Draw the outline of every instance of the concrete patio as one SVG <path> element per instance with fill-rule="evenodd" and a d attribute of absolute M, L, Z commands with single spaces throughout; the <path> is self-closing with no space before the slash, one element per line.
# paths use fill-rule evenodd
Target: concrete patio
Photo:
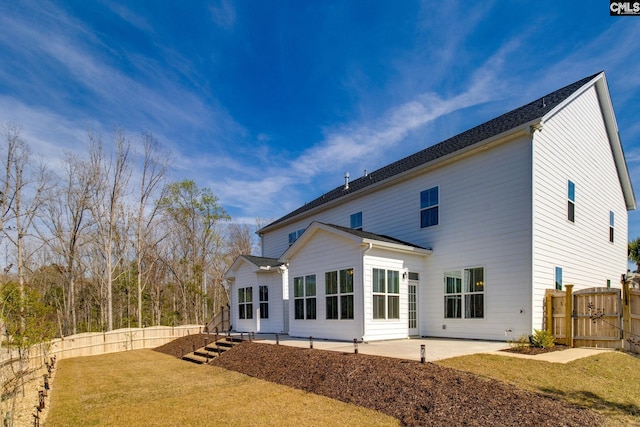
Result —
<path fill-rule="evenodd" d="M 563 363 L 611 350 L 587 348 L 575 348 L 532 356 L 499 351 L 509 348 L 509 344 L 505 342 L 455 339 L 432 338 L 410 338 L 412 339 L 377 341 L 373 341 L 366 343 L 358 343 L 358 352 L 362 354 L 375 355 L 410 360 L 421 361 L 421 345 L 425 345 L 425 361 L 435 361 L 455 357 L 481 353 L 495 354 L 507 357 L 516 357 L 558 363 Z M 317 349 L 350 353 L 354 352 L 354 342 L 335 341 L 320 339 L 313 339 L 313 348 Z M 310 338 L 297 338 L 279 334 L 277 338 L 280 345 L 284 345 L 303 348 L 310 348 Z M 276 344 L 276 334 L 255 334 L 255 341 L 270 344 Z"/>

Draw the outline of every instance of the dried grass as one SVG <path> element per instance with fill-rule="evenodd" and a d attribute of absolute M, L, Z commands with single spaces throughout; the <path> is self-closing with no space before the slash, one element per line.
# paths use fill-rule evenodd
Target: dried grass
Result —
<path fill-rule="evenodd" d="M 149 350 L 141 350 L 106 355 L 62 360 L 58 362 L 50 409 L 46 423 L 46 427 L 67 426 L 151 426 L 272 425 L 293 426 L 316 425 L 399 425 L 397 420 L 383 414 L 323 397 L 267 382 L 215 367 L 190 364 L 170 356 Z"/>

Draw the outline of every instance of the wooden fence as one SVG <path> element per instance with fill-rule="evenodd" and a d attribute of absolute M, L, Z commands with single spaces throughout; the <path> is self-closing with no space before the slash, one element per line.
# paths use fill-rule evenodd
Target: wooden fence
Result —
<path fill-rule="evenodd" d="M 616 348 L 629 350 L 640 354 L 640 290 L 630 289 L 628 284 L 624 284 L 622 290 L 613 288 L 591 288 L 573 292 L 573 285 L 565 285 L 566 291 L 547 290 L 545 308 L 545 326 L 553 335 L 556 341 L 569 346 L 584 347 Z"/>
<path fill-rule="evenodd" d="M 28 352 L 29 368 L 40 369 L 53 355 L 59 360 L 65 358 L 98 355 L 108 353 L 157 347 L 173 340 L 187 335 L 200 333 L 204 330 L 202 325 L 188 325 L 172 327 L 164 326 L 141 328 L 128 328 L 99 333 L 83 333 L 61 338 L 55 339 L 48 343 L 39 344 L 30 348 Z M 12 364 L 20 363 L 20 357 L 16 350 L 11 351 L 3 347 L 0 357 L 0 368 L 5 369 L 11 368 Z"/>

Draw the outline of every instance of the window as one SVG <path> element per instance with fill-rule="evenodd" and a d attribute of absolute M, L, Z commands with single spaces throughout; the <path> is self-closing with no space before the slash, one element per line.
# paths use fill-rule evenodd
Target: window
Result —
<path fill-rule="evenodd" d="M 569 221 L 574 222 L 575 222 L 575 184 L 571 181 L 569 179 L 568 184 L 568 211 L 567 216 Z"/>
<path fill-rule="evenodd" d="M 420 204 L 421 228 L 424 228 L 437 225 L 439 220 L 439 192 L 438 187 L 433 187 L 433 188 L 420 192 Z"/>
<path fill-rule="evenodd" d="M 400 292 L 399 281 L 399 271 L 392 270 L 388 270 L 373 268 L 373 319 L 399 319 L 399 296 Z"/>
<path fill-rule="evenodd" d="M 268 286 L 259 286 L 259 290 L 260 316 L 261 319 L 269 319 L 269 307 L 268 300 L 269 302 L 268 291 Z"/>
<path fill-rule="evenodd" d="M 316 319 L 316 275 L 306 275 L 308 276 L 294 277 L 294 315 L 295 319 Z"/>
<path fill-rule="evenodd" d="M 610 211 L 609 220 L 610 218 L 609 235 L 609 240 L 612 244 L 614 241 L 614 224 L 615 216 L 613 211 Z"/>
<path fill-rule="evenodd" d="M 444 304 L 444 312 L 445 318 L 462 318 L 464 312 L 464 318 L 470 319 L 484 317 L 484 267 L 445 272 L 444 283 L 445 287 Z"/>
<path fill-rule="evenodd" d="M 350 228 L 360 230 L 362 230 L 362 212 L 358 212 L 356 213 L 351 215 L 350 218 Z"/>
<path fill-rule="evenodd" d="M 306 229 L 302 229 L 289 233 L 288 237 L 289 245 L 289 246 L 293 244 L 302 234 L 305 230 Z"/>
<path fill-rule="evenodd" d="M 326 313 L 326 319 L 354 319 L 353 268 L 337 271 L 325 272 Z"/>
<path fill-rule="evenodd" d="M 555 267 L 555 289 L 560 290 L 562 290 L 562 268 L 560 267 Z"/>
<path fill-rule="evenodd" d="M 252 287 L 246 287 L 238 289 L 239 313 L 239 319 L 253 319 L 252 291 Z"/>

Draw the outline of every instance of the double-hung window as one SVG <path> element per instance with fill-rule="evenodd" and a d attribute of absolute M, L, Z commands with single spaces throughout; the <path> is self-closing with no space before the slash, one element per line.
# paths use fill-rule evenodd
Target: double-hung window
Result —
<path fill-rule="evenodd" d="M 399 271 L 374 268 L 373 271 L 373 319 L 400 319 L 399 300 L 400 289 L 399 282 Z"/>
<path fill-rule="evenodd" d="M 252 293 L 252 287 L 238 288 L 238 307 L 239 319 L 253 319 L 253 307 L 252 300 L 253 302 Z"/>
<path fill-rule="evenodd" d="M 444 310 L 445 318 L 462 318 L 464 313 L 464 318 L 484 318 L 484 268 L 478 267 L 461 270 L 445 272 L 444 283 L 445 287 L 444 304 Z"/>
<path fill-rule="evenodd" d="M 567 187 L 567 201 L 568 205 L 567 212 L 567 219 L 571 222 L 575 222 L 575 184 L 569 180 Z"/>
<path fill-rule="evenodd" d="M 260 319 L 269 319 L 269 307 L 268 300 L 269 302 L 268 290 L 268 286 L 259 286 L 259 297 Z"/>
<path fill-rule="evenodd" d="M 325 277 L 326 311 L 326 319 L 354 319 L 354 313 L 353 274 L 353 268 L 336 271 L 326 272 Z"/>
<path fill-rule="evenodd" d="M 439 188 L 436 186 L 420 193 L 420 214 L 421 228 L 425 228 L 439 224 Z"/>
<path fill-rule="evenodd" d="M 295 319 L 316 319 L 316 275 L 307 275 L 307 276 L 294 277 L 294 315 Z"/>
<path fill-rule="evenodd" d="M 613 211 L 610 211 L 609 214 L 610 223 L 609 228 L 609 240 L 612 244 L 614 241 L 614 230 L 615 220 L 615 216 Z"/>

